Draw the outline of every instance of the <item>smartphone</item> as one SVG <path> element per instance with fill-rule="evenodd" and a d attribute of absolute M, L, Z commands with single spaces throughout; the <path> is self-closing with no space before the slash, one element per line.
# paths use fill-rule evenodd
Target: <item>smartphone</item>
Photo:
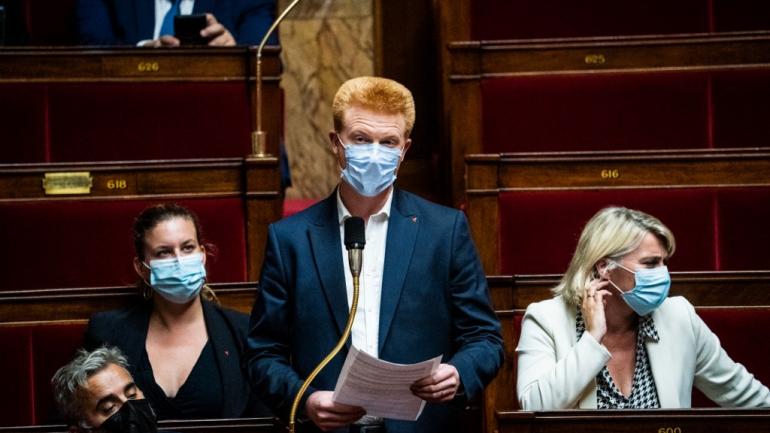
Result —
<path fill-rule="evenodd" d="M 193 14 L 191 15 L 178 15 L 174 17 L 174 23 L 175 37 L 180 40 L 180 45 L 208 45 L 208 39 L 201 36 L 199 32 L 206 27 L 206 14 Z"/>

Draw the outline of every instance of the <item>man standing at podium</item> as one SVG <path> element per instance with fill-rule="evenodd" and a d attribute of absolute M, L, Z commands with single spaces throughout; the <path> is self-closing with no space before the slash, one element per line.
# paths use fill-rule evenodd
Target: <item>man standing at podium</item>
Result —
<path fill-rule="evenodd" d="M 360 297 L 352 332 L 352 344 L 360 350 L 386 361 L 409 364 L 443 356 L 437 371 L 411 385 L 412 393 L 429 403 L 417 421 L 397 421 L 366 416 L 362 408 L 335 403 L 331 397 L 348 349 L 344 349 L 315 379 L 300 403 L 299 417 L 309 419 L 324 431 L 379 432 L 445 432 L 457 429 L 457 414 L 467 400 L 479 396 L 485 385 L 494 377 L 504 357 L 499 323 L 491 307 L 486 280 L 463 213 L 434 204 L 393 186 L 400 165 L 411 144 L 410 134 L 416 117 L 412 93 L 396 81 L 372 77 L 359 77 L 343 83 L 333 101 L 334 129 L 330 134 L 330 147 L 342 170 L 342 181 L 328 198 L 302 212 L 271 225 L 260 283 L 260 291 L 253 308 L 245 358 L 252 383 L 265 402 L 278 414 L 285 417 L 304 379 L 338 341 L 346 322 L 352 296 L 352 280 L 347 265 L 347 255 L 342 243 L 345 218 L 359 216 L 366 222 Z"/>

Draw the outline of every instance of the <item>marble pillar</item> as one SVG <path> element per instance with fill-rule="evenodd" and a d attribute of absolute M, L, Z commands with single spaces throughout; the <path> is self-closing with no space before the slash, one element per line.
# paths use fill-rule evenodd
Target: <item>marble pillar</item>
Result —
<path fill-rule="evenodd" d="M 287 190 L 287 198 L 321 198 L 329 194 L 340 178 L 337 164 L 330 151 L 328 134 L 332 127 L 331 103 L 335 92 L 341 83 L 352 77 L 374 74 L 374 10 L 373 0 L 305 0 L 297 6 L 280 26 L 280 37 L 283 50 L 281 55 L 284 67 L 281 85 L 285 93 L 285 143 L 290 165 L 293 186 Z M 288 4 L 290 0 L 279 0 L 279 11 Z"/>

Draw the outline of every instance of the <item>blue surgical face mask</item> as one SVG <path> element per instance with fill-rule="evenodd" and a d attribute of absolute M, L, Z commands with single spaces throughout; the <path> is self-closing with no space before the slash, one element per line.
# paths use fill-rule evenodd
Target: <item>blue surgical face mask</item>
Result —
<path fill-rule="evenodd" d="M 203 253 L 197 253 L 184 256 L 165 259 L 151 260 L 149 266 L 145 264 L 150 270 L 150 286 L 168 301 L 179 304 L 187 303 L 198 295 L 205 281 L 206 271 L 203 262 Z"/>
<path fill-rule="evenodd" d="M 671 279 L 668 270 L 667 266 L 661 266 L 649 269 L 641 269 L 635 272 L 625 267 L 619 263 L 613 261 L 616 265 L 629 272 L 635 274 L 635 286 L 630 292 L 623 292 L 615 283 L 610 280 L 609 283 L 619 290 L 625 302 L 640 316 L 644 316 L 650 313 L 656 309 L 664 302 L 668 295 L 671 283 Z"/>
<path fill-rule="evenodd" d="M 375 196 L 385 190 L 394 183 L 398 166 L 402 153 L 400 148 L 384 146 L 378 143 L 369 143 L 365 144 L 343 144 L 347 163 L 346 167 L 342 170 L 341 177 L 359 193 L 370 197 Z"/>

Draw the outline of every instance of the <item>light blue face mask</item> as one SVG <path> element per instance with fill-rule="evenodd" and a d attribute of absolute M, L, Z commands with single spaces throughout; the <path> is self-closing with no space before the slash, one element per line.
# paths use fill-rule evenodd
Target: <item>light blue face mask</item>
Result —
<path fill-rule="evenodd" d="M 165 259 L 152 260 L 146 267 L 150 269 L 150 285 L 162 296 L 169 301 L 178 304 L 184 304 L 195 298 L 199 293 L 205 281 L 206 271 L 203 262 L 203 253 L 197 253 L 184 256 Z"/>
<path fill-rule="evenodd" d="M 352 186 L 361 195 L 372 197 L 380 193 L 393 184 L 396 179 L 396 172 L 401 156 L 401 148 L 393 148 L 375 143 L 366 144 L 343 144 L 347 163 L 341 174 L 342 179 Z"/>
<path fill-rule="evenodd" d="M 667 266 L 661 266 L 649 269 L 641 269 L 635 272 L 625 267 L 619 263 L 612 261 L 621 268 L 635 275 L 635 286 L 630 292 L 623 292 L 613 281 L 609 281 L 621 294 L 625 302 L 640 316 L 644 316 L 650 313 L 656 309 L 664 302 L 668 295 L 671 283 L 671 279 L 668 270 Z"/>

